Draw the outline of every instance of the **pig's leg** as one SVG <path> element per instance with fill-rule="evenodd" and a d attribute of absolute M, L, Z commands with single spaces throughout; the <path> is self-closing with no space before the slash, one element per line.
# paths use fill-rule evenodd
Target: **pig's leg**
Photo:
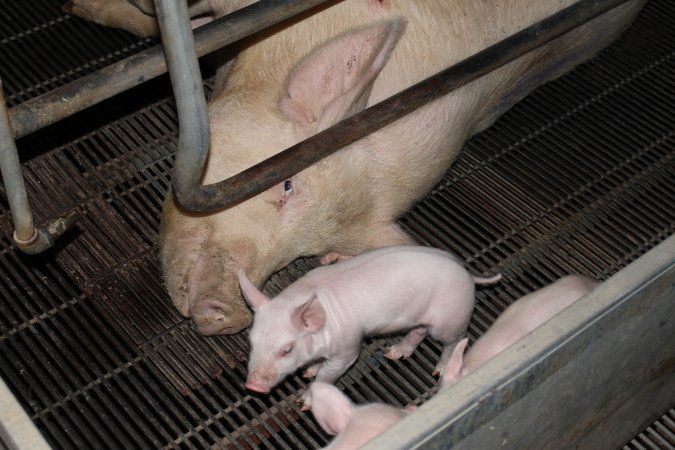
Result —
<path fill-rule="evenodd" d="M 445 345 L 439 361 L 436 366 L 433 372 L 433 375 L 436 376 L 440 374 L 443 374 L 445 369 L 453 356 L 453 352 L 457 344 L 459 343 L 455 342 L 451 343 L 453 344 Z"/>
<path fill-rule="evenodd" d="M 320 258 L 320 264 L 325 265 L 330 264 L 336 262 L 340 262 L 349 259 L 354 255 L 349 255 L 337 252 L 329 252 Z"/>
<path fill-rule="evenodd" d="M 315 377 L 323 365 L 323 361 L 322 361 L 315 363 L 306 368 L 306 369 L 303 374 L 304 379 L 305 378 L 311 378 Z"/>
<path fill-rule="evenodd" d="M 360 345 L 358 345 L 355 352 L 348 353 L 323 361 L 319 369 L 316 374 L 316 381 L 332 384 L 355 362 L 358 357 Z M 301 410 L 305 411 L 311 409 L 312 402 L 311 393 L 308 388 L 301 396 L 300 401 L 302 404 Z"/>
<path fill-rule="evenodd" d="M 159 34 L 156 18 L 146 14 L 126 0 L 70 0 L 62 6 L 63 11 L 69 14 L 78 16 L 84 19 L 106 26 L 123 29 L 142 37 L 151 36 L 155 36 Z"/>
<path fill-rule="evenodd" d="M 428 331 L 426 326 L 420 326 L 410 330 L 404 338 L 397 344 L 388 349 L 384 356 L 389 359 L 404 359 L 410 356 L 417 347 L 424 339 L 427 335 Z"/>
<path fill-rule="evenodd" d="M 332 251 L 321 257 L 320 262 L 323 265 L 346 260 L 364 251 L 390 246 L 405 245 L 419 245 L 395 223 L 391 222 L 389 223 L 370 226 L 369 233 L 366 237 L 365 245 L 361 244 L 362 248 L 358 251 L 352 253 L 336 251 Z"/>

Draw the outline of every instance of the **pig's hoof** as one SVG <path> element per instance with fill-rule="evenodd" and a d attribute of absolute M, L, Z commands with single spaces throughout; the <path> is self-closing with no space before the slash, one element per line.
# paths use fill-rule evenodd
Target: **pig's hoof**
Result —
<path fill-rule="evenodd" d="M 401 350 L 400 348 L 396 346 L 392 346 L 384 353 L 384 357 L 391 360 L 396 360 L 405 359 L 410 356 L 411 353 L 402 351 Z"/>
<path fill-rule="evenodd" d="M 307 411 L 311 409 L 312 403 L 311 392 L 310 394 L 309 389 L 306 389 L 297 399 L 296 397 L 295 402 L 301 405 L 301 411 Z"/>
<path fill-rule="evenodd" d="M 323 364 L 323 362 L 318 362 L 313 364 L 306 368 L 303 374 L 304 379 L 305 378 L 314 378 L 317 374 Z"/>
<path fill-rule="evenodd" d="M 348 255 L 337 252 L 330 252 L 320 258 L 320 264 L 325 265 L 330 264 L 336 262 L 340 262 L 351 258 L 353 255 Z"/>

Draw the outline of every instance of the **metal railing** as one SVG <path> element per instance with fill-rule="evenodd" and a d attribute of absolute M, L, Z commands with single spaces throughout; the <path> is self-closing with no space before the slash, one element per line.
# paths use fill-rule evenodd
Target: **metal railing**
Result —
<path fill-rule="evenodd" d="M 178 109 L 180 134 L 172 181 L 173 191 L 179 203 L 188 210 L 206 212 L 226 208 L 249 198 L 288 178 L 325 157 L 398 119 L 420 107 L 556 38 L 628 0 L 582 0 L 427 79 L 377 104 L 341 121 L 335 125 L 225 180 L 207 185 L 200 184 L 209 145 L 209 128 L 206 105 L 197 57 L 208 53 L 326 2 L 326 0 L 263 0 L 198 29 L 193 38 L 185 1 L 156 0 L 156 8 L 165 52 L 158 46 L 147 50 L 41 96 L 18 105 L 7 112 L 6 106 L 1 111 L 2 169 L 15 227 L 14 239 L 17 247 L 28 253 L 37 253 L 51 246 L 55 238 L 76 221 L 75 212 L 57 219 L 43 229 L 35 229 L 23 183 L 13 138 L 23 136 L 163 73 L 168 65 Z"/>

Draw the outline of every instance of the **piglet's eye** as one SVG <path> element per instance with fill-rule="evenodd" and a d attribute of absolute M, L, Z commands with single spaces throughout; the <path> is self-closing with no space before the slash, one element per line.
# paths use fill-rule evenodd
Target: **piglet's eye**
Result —
<path fill-rule="evenodd" d="M 291 180 L 289 179 L 284 181 L 284 189 L 285 193 L 289 193 L 293 191 L 293 185 Z"/>
<path fill-rule="evenodd" d="M 285 356 L 289 355 L 293 349 L 293 345 L 291 344 L 286 347 L 282 349 L 282 354 Z"/>

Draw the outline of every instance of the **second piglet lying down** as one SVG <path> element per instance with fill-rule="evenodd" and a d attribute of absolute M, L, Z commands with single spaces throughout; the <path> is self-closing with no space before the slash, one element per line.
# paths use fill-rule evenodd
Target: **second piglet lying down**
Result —
<path fill-rule="evenodd" d="M 365 405 L 356 406 L 335 386 L 321 382 L 314 382 L 310 388 L 312 399 L 312 412 L 319 425 L 329 434 L 338 436 L 323 450 L 353 450 L 359 448 L 377 436 L 403 418 L 408 413 L 414 411 L 415 407 L 410 407 L 402 409 L 379 403 L 372 403 Z"/>
<path fill-rule="evenodd" d="M 255 314 L 250 334 L 251 349 L 246 387 L 257 392 L 266 393 L 287 375 L 309 364 L 305 377 L 316 376 L 316 380 L 332 383 L 357 359 L 364 335 L 383 335 L 410 330 L 400 343 L 390 349 L 385 356 L 392 358 L 408 357 L 428 333 L 445 346 L 439 367 L 443 366 L 451 354 L 453 348 L 465 332 L 474 306 L 475 283 L 490 283 L 499 280 L 499 276 L 492 279 L 474 278 L 450 253 L 426 247 L 400 246 L 374 250 L 335 264 L 314 269 L 285 289 L 273 301 L 258 291 L 242 271 L 240 275 L 241 290 Z M 310 405 L 305 397 L 305 407 Z"/>
<path fill-rule="evenodd" d="M 487 361 L 538 327 L 558 313 L 593 289 L 598 283 L 590 278 L 579 275 L 568 275 L 547 286 L 525 296 L 519 299 L 507 308 L 487 331 L 474 344 L 464 355 L 469 338 L 462 339 L 455 347 L 441 379 L 441 389 L 447 388 L 482 365 Z"/>

